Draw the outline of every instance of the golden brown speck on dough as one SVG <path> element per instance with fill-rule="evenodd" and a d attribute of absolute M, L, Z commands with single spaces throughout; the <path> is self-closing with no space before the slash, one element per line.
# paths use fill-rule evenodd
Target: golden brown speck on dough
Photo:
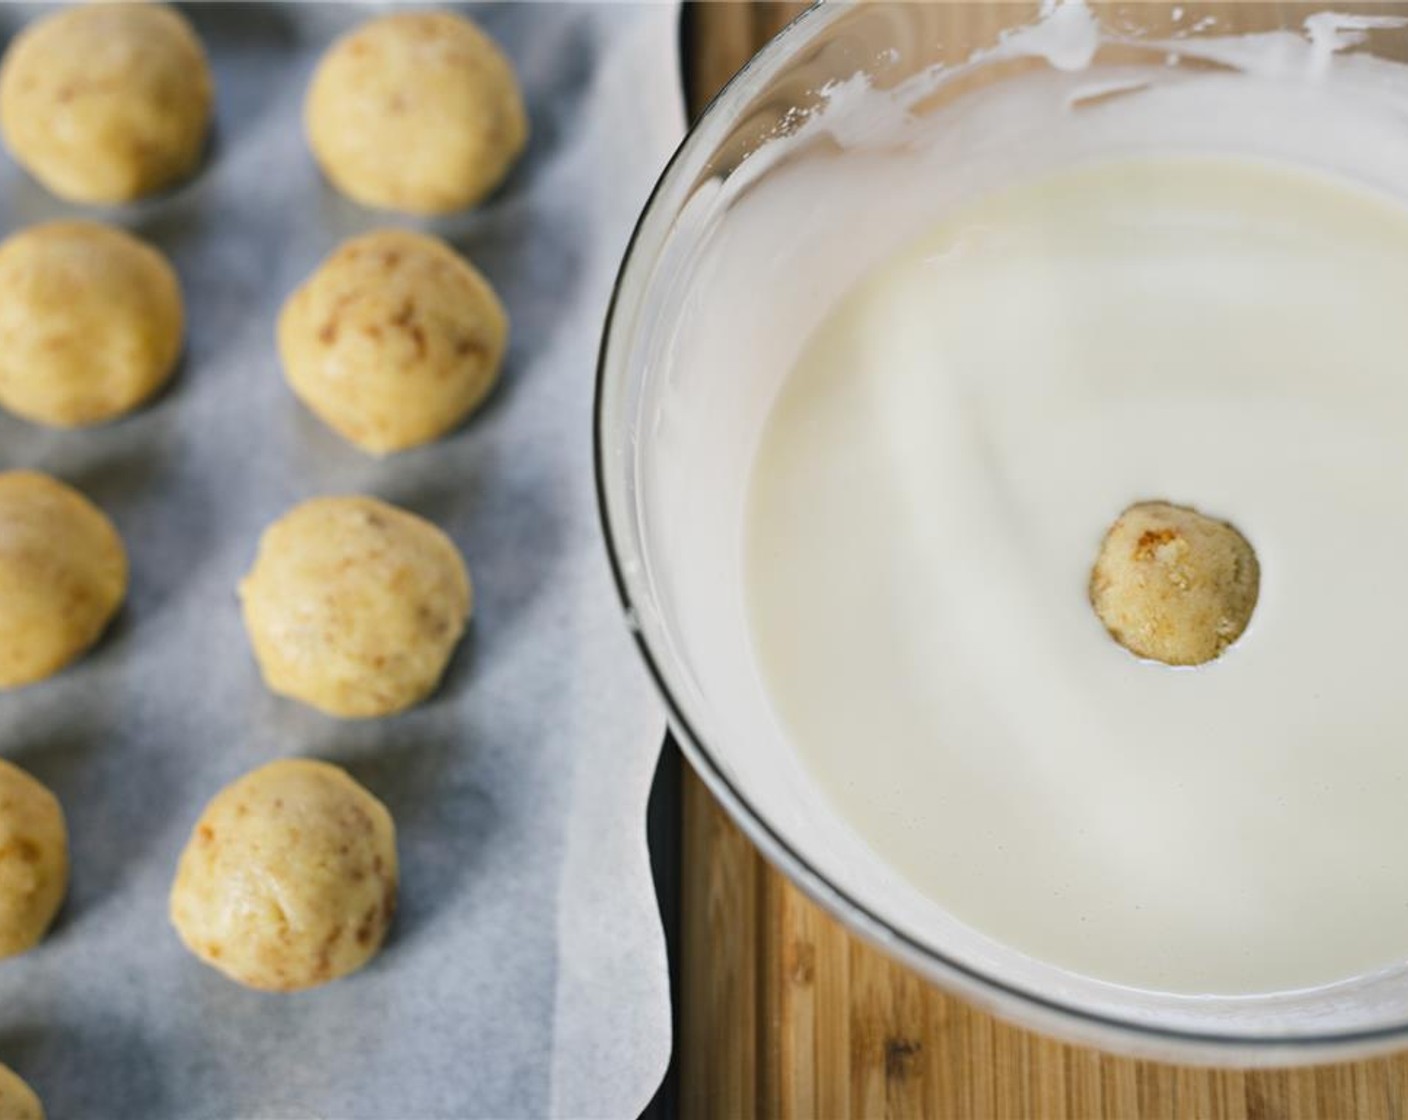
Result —
<path fill-rule="evenodd" d="M 316 978 L 321 981 L 326 981 L 332 977 L 332 952 L 342 935 L 343 930 L 339 927 L 331 930 L 318 950 L 314 973 Z"/>
<path fill-rule="evenodd" d="M 26 837 L 17 837 L 0 848 L 0 860 L 17 857 L 21 863 L 31 864 L 38 862 L 40 855 L 39 847 Z"/>
<path fill-rule="evenodd" d="M 355 290 L 348 292 L 343 292 L 334 300 L 326 320 L 318 331 L 318 337 L 325 345 L 332 345 L 336 340 L 340 331 L 340 322 L 342 314 L 347 307 L 361 296 L 361 291 Z"/>
<path fill-rule="evenodd" d="M 371 942 L 373 935 L 375 924 L 379 911 L 377 905 L 371 905 L 364 914 L 357 928 L 355 935 L 358 944 L 365 946 Z"/>
<path fill-rule="evenodd" d="M 203 844 L 210 844 L 214 842 L 215 838 L 215 832 L 208 824 L 202 824 L 198 826 L 197 833 L 199 841 Z"/>
<path fill-rule="evenodd" d="M 1148 530 L 1142 533 L 1137 542 L 1134 554 L 1135 559 L 1142 561 L 1148 561 L 1153 560 L 1159 547 L 1170 543 L 1178 539 L 1178 533 L 1172 529 L 1165 528 L 1160 530 Z"/>

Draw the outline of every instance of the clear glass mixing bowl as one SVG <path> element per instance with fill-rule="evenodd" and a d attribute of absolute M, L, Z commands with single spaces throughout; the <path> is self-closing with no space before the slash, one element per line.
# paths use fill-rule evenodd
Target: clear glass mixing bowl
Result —
<path fill-rule="evenodd" d="M 601 350 L 596 420 L 597 466 L 603 520 L 627 620 L 668 707 L 674 732 L 696 770 L 752 841 L 802 889 L 846 925 L 938 983 L 1009 1019 L 1084 1042 L 1162 1059 L 1240 1065 L 1306 1062 L 1362 1054 L 1408 1043 L 1408 967 L 1329 988 L 1251 997 L 1185 997 L 1137 991 L 1062 971 L 1017 953 L 959 922 L 884 866 L 837 818 L 776 728 L 754 671 L 738 583 L 738 506 L 765 397 L 724 367 L 676 362 L 702 261 L 731 198 L 803 158 L 848 158 L 832 134 L 782 160 L 768 158 L 766 140 L 792 132 L 832 84 L 862 73 L 883 91 L 938 65 L 948 74 L 917 112 L 936 111 L 976 92 L 1050 66 L 1040 58 L 972 57 L 1039 16 L 1035 4 L 825 4 L 808 11 L 764 49 L 707 109 L 665 171 L 640 221 L 619 279 Z M 1217 62 L 1179 57 L 1166 41 L 1301 27 L 1315 5 L 1238 3 L 1220 5 L 1132 3 L 1097 7 L 1102 26 L 1111 33 L 1084 71 L 1093 79 L 1149 64 L 1207 72 Z M 818 221 L 852 223 L 862 235 L 865 215 L 827 209 L 835 199 L 797 198 L 798 237 Z M 1355 33 L 1353 50 L 1403 59 L 1408 31 L 1386 26 Z M 1020 135 L 988 145 L 995 157 L 1019 154 Z M 765 311 L 769 292 L 762 283 L 750 297 Z M 706 324 L 705 335 L 739 329 L 735 323 Z M 1379 17 L 1392 10 L 1380 3 L 1366 9 Z"/>

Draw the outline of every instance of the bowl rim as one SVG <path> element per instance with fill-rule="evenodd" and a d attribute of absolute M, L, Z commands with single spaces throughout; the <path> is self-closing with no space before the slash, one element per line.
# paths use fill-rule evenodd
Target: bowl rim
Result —
<path fill-rule="evenodd" d="M 900 928 L 831 881 L 775 829 L 725 771 L 692 725 L 661 667 L 662 655 L 634 619 L 640 616 L 623 563 L 617 519 L 608 492 L 606 391 L 612 360 L 614 327 L 623 307 L 623 286 L 642 248 L 644 230 L 706 128 L 750 82 L 764 75 L 805 42 L 814 22 L 833 18 L 849 6 L 841 0 L 815 0 L 768 41 L 708 102 L 689 125 L 654 184 L 631 233 L 613 284 L 598 348 L 592 409 L 593 477 L 600 528 L 623 619 L 666 711 L 670 733 L 708 790 L 767 861 L 844 928 L 941 987 L 1018 1026 L 1058 1036 L 1061 1040 L 1140 1058 L 1209 1066 L 1270 1067 L 1369 1057 L 1408 1043 L 1408 1021 L 1386 1026 L 1315 1034 L 1234 1034 L 1169 1027 L 1090 1010 L 1008 981 L 956 958 Z"/>

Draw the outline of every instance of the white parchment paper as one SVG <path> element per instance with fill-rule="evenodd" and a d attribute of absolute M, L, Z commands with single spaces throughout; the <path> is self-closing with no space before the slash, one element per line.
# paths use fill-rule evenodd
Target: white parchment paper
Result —
<path fill-rule="evenodd" d="M 0 964 L 0 1057 L 36 1086 L 54 1120 L 297 1118 L 376 1120 L 563 1115 L 634 1115 L 659 1083 L 671 1045 L 666 960 L 644 842 L 644 806 L 664 724 L 620 621 L 599 538 L 591 475 L 590 412 L 595 354 L 611 284 L 634 220 L 682 128 L 674 6 L 534 5 L 475 8 L 475 14 L 517 63 L 534 125 L 530 150 L 503 190 L 476 212 L 429 224 L 477 263 L 503 296 L 514 327 L 503 385 L 483 412 L 443 443 L 378 462 L 342 443 L 297 404 L 280 377 L 273 328 L 280 302 L 343 237 L 404 219 L 359 209 L 323 185 L 301 135 L 301 96 L 315 60 L 332 37 L 374 10 L 330 5 L 206 4 L 186 9 L 211 53 L 218 88 L 217 137 L 203 173 L 175 193 L 108 216 L 161 246 L 180 272 L 189 311 L 188 354 L 174 387 L 144 413 L 95 431 L 55 434 L 0 416 L 0 468 L 38 467 L 76 484 L 113 516 L 129 548 L 133 573 L 128 606 L 96 653 L 53 681 L 0 696 L 0 751 L 53 787 L 69 815 L 73 862 L 72 895 L 52 935 L 37 951 Z M 179 852 L 204 802 L 235 776 L 282 755 L 312 755 L 342 764 L 386 802 L 397 820 L 402 868 L 401 908 L 386 951 L 363 973 L 316 991 L 286 997 L 245 991 L 188 957 L 166 921 L 166 894 Z M 455 537 L 476 580 L 476 618 L 438 696 L 393 720 L 343 724 L 267 693 L 250 656 L 233 594 L 263 527 L 303 497 L 332 492 L 373 493 L 428 516 Z M 0 168 L 0 230 L 80 212 L 53 199 L 6 160 Z M 1 7 L 0 32 L 8 38 L 35 9 Z"/>

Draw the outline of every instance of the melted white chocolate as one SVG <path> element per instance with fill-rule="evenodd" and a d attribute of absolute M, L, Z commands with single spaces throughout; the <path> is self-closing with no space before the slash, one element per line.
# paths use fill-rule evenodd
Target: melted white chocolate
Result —
<path fill-rule="evenodd" d="M 1134 986 L 1232 993 L 1313 986 L 1387 965 L 1408 954 L 1408 730 L 1400 648 L 1408 620 L 1408 332 L 1408 213 L 1393 203 L 1322 177 L 1252 162 L 1189 158 L 1117 162 L 1043 179 L 964 210 L 848 295 L 813 336 L 776 403 L 757 456 L 750 514 L 748 582 L 759 657 L 774 701 L 793 741 L 839 810 L 884 858 L 963 920 L 1041 959 Z M 1090 567 L 1107 526 L 1130 502 L 1163 496 L 1233 520 L 1259 551 L 1263 596 L 1248 632 L 1220 660 L 1187 672 L 1137 660 L 1108 637 L 1086 599 Z"/>

